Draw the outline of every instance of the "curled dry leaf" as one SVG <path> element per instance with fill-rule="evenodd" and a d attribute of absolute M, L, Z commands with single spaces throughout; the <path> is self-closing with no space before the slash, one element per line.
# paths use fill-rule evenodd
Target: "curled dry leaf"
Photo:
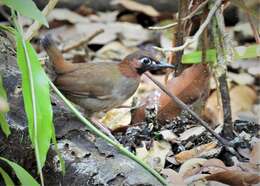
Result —
<path fill-rule="evenodd" d="M 257 95 L 255 90 L 247 86 L 243 85 L 233 87 L 230 92 L 231 104 L 232 116 L 233 120 L 238 119 L 239 112 L 251 110 L 254 103 L 256 101 Z M 205 117 L 206 117 L 210 120 L 215 123 L 223 123 L 223 113 L 222 106 L 218 105 L 217 97 L 217 93 L 215 90 L 208 99 L 205 106 L 205 113 L 204 111 Z"/>
<path fill-rule="evenodd" d="M 123 108 L 119 109 L 115 109 L 111 110 L 108 112 L 106 114 L 101 120 L 101 124 L 102 123 L 108 127 L 109 129 L 113 131 L 117 129 L 122 127 L 127 126 L 130 124 L 131 118 L 130 109 L 128 108 Z"/>
<path fill-rule="evenodd" d="M 260 177 L 259 175 L 241 171 L 235 170 L 227 170 L 225 171 L 224 171 L 209 175 L 204 178 L 207 180 L 217 181 L 219 182 L 231 185 L 232 186 L 246 186 L 260 183 Z"/>
<path fill-rule="evenodd" d="M 180 186 L 187 186 L 187 183 L 186 185 L 181 175 L 173 170 L 171 169 L 164 169 L 161 171 L 161 175 L 162 173 L 165 177 L 166 175 L 166 178 L 169 184 L 170 185 L 175 186 L 173 185 Z"/>
<path fill-rule="evenodd" d="M 183 163 L 180 168 L 179 173 L 183 178 L 184 178 L 197 174 L 200 170 L 202 166 L 207 160 L 203 158 L 192 158 L 188 160 Z"/>
<path fill-rule="evenodd" d="M 145 146 L 140 148 L 136 148 L 136 155 L 142 159 L 150 165 L 150 166 L 158 171 L 162 170 L 164 167 L 167 154 L 170 152 L 171 146 L 168 142 L 162 141 L 153 141 L 153 144 L 149 151 L 147 150 Z"/>
<path fill-rule="evenodd" d="M 174 156 L 174 158 L 177 164 L 180 164 L 184 162 L 189 159 L 197 157 L 201 157 L 206 154 L 213 150 L 214 152 L 214 150 L 217 146 L 217 144 L 213 142 L 205 144 L 204 144 L 193 148 L 193 149 L 181 152 Z"/>
<path fill-rule="evenodd" d="M 209 83 L 210 73 L 207 65 L 203 64 L 197 64 L 199 65 L 194 65 L 190 67 L 183 71 L 181 75 L 168 81 L 167 86 L 168 90 L 170 90 L 172 94 L 176 96 L 180 99 L 187 104 L 192 104 L 196 101 L 202 99 L 208 91 L 208 87 Z M 171 120 L 175 118 L 181 111 L 181 110 L 177 104 L 173 102 L 171 98 L 167 96 L 164 92 L 161 92 L 159 103 L 159 107 L 158 114 L 157 118 L 160 123 L 162 123 L 167 120 Z M 144 120 L 144 110 L 146 106 L 144 106 L 137 110 L 133 115 L 133 122 L 140 122 Z"/>
<path fill-rule="evenodd" d="M 140 12 L 152 17 L 156 17 L 160 15 L 158 11 L 151 6 L 142 4 L 131 0 L 115 0 L 111 3 L 115 5 L 120 5 L 126 9 L 129 10 L 137 12 Z"/>

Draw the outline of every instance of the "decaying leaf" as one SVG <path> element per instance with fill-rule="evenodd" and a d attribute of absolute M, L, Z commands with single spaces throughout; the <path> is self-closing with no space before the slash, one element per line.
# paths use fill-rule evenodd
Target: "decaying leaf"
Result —
<path fill-rule="evenodd" d="M 123 44 L 117 41 L 115 41 L 106 45 L 99 50 L 98 51 L 96 54 L 97 57 L 101 59 L 115 59 L 122 60 L 125 56 L 129 54 L 135 50 L 137 50 L 134 47 L 132 48 L 125 47 Z"/>
<path fill-rule="evenodd" d="M 115 0 L 111 3 L 115 5 L 120 5 L 126 9 L 129 10 L 137 12 L 140 12 L 152 17 L 156 17 L 160 15 L 158 11 L 151 6 L 142 4 L 131 0 Z"/>
<path fill-rule="evenodd" d="M 199 65 L 194 65 L 190 67 L 183 71 L 181 75 L 168 81 L 167 86 L 168 90 L 170 90 L 172 94 L 176 96 L 180 99 L 187 104 L 193 104 L 194 102 L 203 98 L 206 93 L 207 95 L 210 75 L 207 65 L 203 64 L 197 64 Z M 182 111 L 177 104 L 173 102 L 171 98 L 161 91 L 159 102 L 159 107 L 157 119 L 161 123 L 165 122 L 164 121 L 173 119 Z M 144 110 L 146 106 L 144 106 L 137 110 L 133 115 L 133 122 L 139 122 L 144 120 Z"/>
<path fill-rule="evenodd" d="M 191 176 L 198 173 L 202 166 L 207 160 L 203 158 L 192 158 L 184 162 L 181 166 L 179 170 L 179 174 L 184 178 Z"/>
<path fill-rule="evenodd" d="M 78 14 L 74 12 L 67 9 L 55 8 L 57 9 L 52 10 L 48 16 L 48 21 L 54 21 L 52 20 L 63 21 L 68 21 L 68 22 L 73 24 L 78 23 L 89 23 L 90 21 L 89 19 Z"/>
<path fill-rule="evenodd" d="M 209 175 L 204 178 L 207 180 L 212 180 L 227 184 L 228 184 L 232 186 L 246 186 L 260 183 L 260 177 L 259 175 L 241 171 L 229 170 L 225 170 L 227 171 L 224 171 Z"/>
<path fill-rule="evenodd" d="M 238 119 L 238 116 L 239 112 L 251 110 L 253 105 L 256 100 L 257 96 L 255 90 L 247 86 L 243 85 L 238 85 L 240 86 L 236 86 L 230 90 L 231 105 L 232 115 L 233 120 Z M 217 97 L 217 93 L 215 90 L 208 99 L 205 106 L 205 116 L 209 119 L 215 123 L 223 123 L 223 113 L 222 106 L 218 104 Z"/>
<path fill-rule="evenodd" d="M 164 169 L 161 171 L 161 175 L 162 173 L 165 177 L 166 175 L 166 178 L 169 184 L 170 185 L 175 186 L 173 185 L 180 186 L 187 186 L 187 184 L 185 184 L 184 180 L 180 174 L 171 169 Z"/>
<path fill-rule="evenodd" d="M 162 141 L 153 141 L 152 147 L 148 150 L 147 150 L 145 146 L 140 148 L 136 148 L 136 155 L 148 163 L 150 166 L 158 171 L 162 170 L 164 167 L 167 154 L 170 152 L 171 146 L 168 142 Z"/>
<path fill-rule="evenodd" d="M 122 108 L 118 109 L 114 109 L 106 113 L 106 115 L 102 118 L 101 123 L 102 123 L 108 127 L 109 129 L 113 131 L 117 129 L 122 127 L 127 126 L 129 125 L 131 120 L 131 116 L 130 109 L 128 108 Z"/>
<path fill-rule="evenodd" d="M 202 155 L 205 154 L 217 147 L 217 144 L 213 142 L 210 143 L 204 144 L 193 148 L 193 149 L 181 152 L 174 156 L 174 158 L 177 164 L 180 164 L 186 161 L 187 160 L 192 158 L 204 156 Z"/>

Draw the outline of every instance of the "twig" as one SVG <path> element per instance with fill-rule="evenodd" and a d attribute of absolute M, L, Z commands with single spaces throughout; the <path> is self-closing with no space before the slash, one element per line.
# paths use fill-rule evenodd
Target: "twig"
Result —
<path fill-rule="evenodd" d="M 41 25 L 39 22 L 35 21 L 28 29 L 25 35 L 25 39 L 29 41 L 30 40 L 33 38 L 38 31 L 40 29 Z M 45 16 L 47 16 L 55 6 L 57 4 L 58 0 L 50 0 L 43 10 L 42 13 Z"/>
<path fill-rule="evenodd" d="M 183 18 L 186 14 L 188 5 L 188 1 L 187 0 L 183 0 L 179 2 L 178 13 L 179 14 L 178 19 L 178 23 L 177 30 L 176 34 L 174 31 L 174 38 L 175 38 L 173 43 L 173 47 L 177 47 L 182 45 L 184 41 L 185 33 L 185 21 L 182 20 L 182 16 Z M 170 54 L 173 55 L 171 59 L 175 61 L 174 62 L 176 66 L 174 76 L 178 76 L 183 70 L 184 68 L 181 62 L 183 53 L 183 51 L 178 51 L 180 52 L 172 53 Z M 172 64 L 173 62 L 174 61 L 169 62 Z"/>
<path fill-rule="evenodd" d="M 204 30 L 210 22 L 213 16 L 220 5 L 221 5 L 222 1 L 223 0 L 216 0 L 215 3 L 209 12 L 209 13 L 206 19 L 202 25 L 201 25 L 199 29 L 192 38 L 188 38 L 182 46 L 171 48 L 167 48 L 153 47 L 156 49 L 163 52 L 175 52 L 183 50 L 191 44 L 199 39 L 200 35 L 202 34 Z"/>
<path fill-rule="evenodd" d="M 216 11 L 216 17 L 213 21 L 213 34 L 215 47 L 217 51 L 217 67 L 215 68 L 215 72 L 218 77 L 219 84 L 219 88 L 221 95 L 222 105 L 224 117 L 223 134 L 225 138 L 233 139 L 234 135 L 233 130 L 232 115 L 230 101 L 229 89 L 228 88 L 226 72 L 227 70 L 227 64 L 233 61 L 233 52 L 230 40 L 228 40 L 227 34 L 225 31 L 224 17 L 223 16 L 220 9 Z"/>
<path fill-rule="evenodd" d="M 164 30 L 174 27 L 179 23 L 175 22 L 173 23 L 171 23 L 164 26 L 154 26 L 148 27 L 148 29 L 153 30 Z"/>
<path fill-rule="evenodd" d="M 206 0 L 202 3 L 194 10 L 188 15 L 185 17 L 181 18 L 182 21 L 186 21 L 184 20 L 191 19 L 195 14 L 196 16 L 197 12 L 201 10 L 208 2 L 208 0 Z M 173 23 L 171 23 L 164 26 L 156 26 L 148 27 L 148 29 L 153 30 L 163 30 L 171 28 L 177 25 L 179 23 L 175 22 Z"/>
<path fill-rule="evenodd" d="M 63 47 L 61 51 L 64 52 L 66 52 L 74 48 L 76 48 L 84 44 L 89 42 L 90 41 L 94 38 L 101 33 L 105 32 L 104 31 L 104 29 L 98 29 L 98 30 L 91 34 L 92 35 L 86 34 L 85 34 L 81 37 L 77 36 L 75 37 L 79 38 L 76 42 L 72 42 L 68 44 L 66 45 L 68 46 Z"/>
<path fill-rule="evenodd" d="M 158 81 L 154 78 L 149 73 L 145 73 L 146 76 L 151 80 L 164 92 L 182 109 L 188 111 L 196 120 L 212 134 L 219 142 L 225 146 L 231 146 L 231 144 L 226 140 L 219 135 L 212 129 L 210 128 L 208 123 L 203 120 L 192 110 L 183 102 L 177 97 L 174 95 L 165 87 Z"/>

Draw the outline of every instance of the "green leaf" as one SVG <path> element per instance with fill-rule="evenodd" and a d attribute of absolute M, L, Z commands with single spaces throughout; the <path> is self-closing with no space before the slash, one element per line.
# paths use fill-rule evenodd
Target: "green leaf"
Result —
<path fill-rule="evenodd" d="M 15 33 L 15 29 L 13 27 L 1 24 L 0 25 L 0 29 L 8 32 L 14 35 Z M 0 0 L 0 1 L 1 1 L 2 0 Z"/>
<path fill-rule="evenodd" d="M 0 157 L 0 159 L 4 161 L 12 167 L 12 168 L 16 174 L 18 178 L 21 183 L 22 186 L 40 186 L 34 178 L 23 168 L 19 165 L 13 162 L 2 157 Z"/>
<path fill-rule="evenodd" d="M 5 113 L 1 112 L 0 115 L 0 125 L 2 130 L 7 137 L 9 136 L 11 132 L 10 131 L 9 125 L 7 121 L 6 120 Z M 0 101 L 5 102 L 7 102 L 2 104 L 6 104 L 8 105 L 4 107 L 8 107 L 4 110 L 8 111 L 9 109 L 9 107 L 7 101 L 7 96 L 5 90 L 3 86 L 2 79 L 1 75 L 0 78 L 0 95 L 1 99 Z"/>
<path fill-rule="evenodd" d="M 234 60 L 242 59 L 255 58 L 260 56 L 260 44 L 253 44 L 255 45 L 244 46 L 240 46 L 235 48 L 234 51 Z M 201 51 L 197 51 L 193 52 L 183 55 L 182 62 L 184 64 L 197 64 L 201 63 L 201 59 L 202 55 Z M 216 53 L 215 49 L 208 49 L 207 52 L 206 61 L 209 62 L 213 62 L 213 64 L 216 60 Z"/>
<path fill-rule="evenodd" d="M 35 51 L 29 42 L 24 41 L 21 35 L 18 32 L 16 35 L 17 49 L 17 53 L 18 65 L 20 70 L 22 74 L 22 87 L 24 103 L 28 121 L 29 127 L 29 135 L 35 149 L 37 162 L 39 171 L 40 171 L 44 164 L 46 159 L 47 154 L 50 144 L 50 140 L 52 136 L 52 116 L 53 116 L 50 98 L 48 80 L 46 75 L 41 66 Z"/>
<path fill-rule="evenodd" d="M 6 186 L 15 186 L 15 185 L 9 175 L 0 167 L 0 173 L 2 176 L 4 180 Z"/>
<path fill-rule="evenodd" d="M 15 10 L 21 14 L 30 18 L 31 18 L 48 27 L 48 23 L 46 19 L 39 9 L 37 7 L 33 1 L 31 0 L 0 0 L 1 1 L 7 6 Z"/>

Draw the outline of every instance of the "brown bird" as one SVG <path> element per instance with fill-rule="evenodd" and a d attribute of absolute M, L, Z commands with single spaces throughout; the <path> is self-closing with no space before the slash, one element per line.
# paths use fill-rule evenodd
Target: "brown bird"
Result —
<path fill-rule="evenodd" d="M 87 115 L 90 116 L 95 112 L 106 111 L 121 105 L 126 100 L 134 94 L 139 85 L 141 75 L 145 72 L 151 70 L 157 70 L 165 68 L 173 68 L 175 66 L 157 61 L 151 52 L 140 50 L 133 53 L 127 56 L 120 62 L 105 62 L 73 63 L 65 61 L 61 53 L 49 35 L 46 35 L 41 42 L 43 47 L 47 53 L 54 67 L 55 72 L 57 73 L 57 77 L 54 83 L 65 95 L 68 99 L 84 108 Z"/>

